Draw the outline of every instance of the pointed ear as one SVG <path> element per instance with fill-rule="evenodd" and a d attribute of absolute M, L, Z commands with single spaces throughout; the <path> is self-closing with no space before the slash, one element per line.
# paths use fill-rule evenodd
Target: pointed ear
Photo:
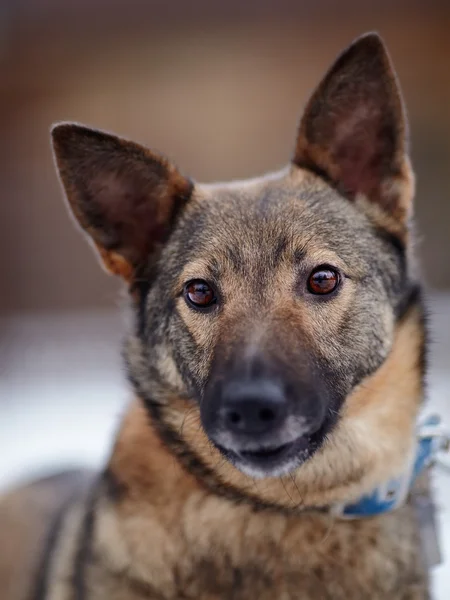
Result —
<path fill-rule="evenodd" d="M 338 58 L 312 96 L 307 106 L 299 128 L 294 163 L 300 167 L 308 169 L 323 177 L 341 193 L 352 200 L 360 194 L 380 207 L 397 221 L 405 225 L 411 209 L 414 182 L 407 154 L 407 124 L 400 91 L 393 68 L 382 40 L 378 35 L 373 33 L 360 37 Z"/>
<path fill-rule="evenodd" d="M 136 144 L 106 133 L 74 124 L 57 124 L 51 133 L 57 167 L 71 209 L 79 224 L 90 236 L 100 255 L 107 270 L 120 275 L 130 282 L 138 267 L 144 264 L 166 241 L 177 215 L 187 202 L 192 192 L 192 183 L 181 175 L 167 160 Z"/>

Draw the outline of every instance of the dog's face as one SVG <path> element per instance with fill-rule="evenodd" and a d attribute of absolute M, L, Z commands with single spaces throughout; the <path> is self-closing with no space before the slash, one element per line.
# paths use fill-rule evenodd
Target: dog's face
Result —
<path fill-rule="evenodd" d="M 361 211 L 334 191 L 296 170 L 234 188 L 217 186 L 196 189 L 191 204 L 163 256 L 163 267 L 146 299 L 145 341 L 153 346 L 158 330 L 162 345 L 183 380 L 183 386 L 199 408 L 202 425 L 209 438 L 234 465 L 254 477 L 285 474 L 310 456 L 321 444 L 337 420 L 343 402 L 354 386 L 383 363 L 391 347 L 394 322 L 404 284 L 404 267 L 398 248 L 374 227 Z"/>
<path fill-rule="evenodd" d="M 130 376 L 159 422 L 157 426 L 186 450 L 207 462 L 206 454 L 220 455 L 246 475 L 263 479 L 293 472 L 321 448 L 342 416 L 347 400 L 359 385 L 382 366 L 392 349 L 396 325 L 403 312 L 410 290 L 407 268 L 408 223 L 413 184 L 405 148 L 405 122 L 399 90 L 387 55 L 379 38 L 371 34 L 357 41 L 340 57 L 311 98 L 301 122 L 293 164 L 281 172 L 263 178 L 229 184 L 201 185 L 184 178 L 170 163 L 138 145 L 75 125 L 59 125 L 52 131 L 56 157 L 72 211 L 91 236 L 109 270 L 122 275 L 129 282 L 137 313 L 137 332 L 129 351 Z"/>

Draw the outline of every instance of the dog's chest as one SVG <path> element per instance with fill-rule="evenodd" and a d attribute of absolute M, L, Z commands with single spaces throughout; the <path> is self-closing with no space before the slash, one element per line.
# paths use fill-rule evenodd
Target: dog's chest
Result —
<path fill-rule="evenodd" d="M 149 530 L 148 542 L 128 545 L 131 552 L 127 578 L 120 578 L 121 593 L 117 582 L 110 588 L 111 600 L 140 600 L 144 598 L 171 600 L 189 599 L 204 600 L 315 600 L 319 599 L 358 600 L 362 598 L 418 600 L 427 597 L 427 578 L 422 565 L 415 526 L 408 506 L 380 519 L 370 519 L 354 522 L 335 521 L 326 515 L 312 514 L 295 519 L 267 513 L 249 514 L 243 519 L 220 513 L 206 515 L 199 512 L 187 519 L 181 517 L 179 528 L 173 528 L 169 537 L 165 536 L 164 529 L 154 523 Z"/>
<path fill-rule="evenodd" d="M 421 561 L 415 534 L 411 527 L 391 518 L 391 527 L 360 523 L 356 524 L 334 523 L 319 518 L 291 531 L 287 527 L 279 540 L 261 540 L 252 547 L 241 539 L 242 548 L 226 552 L 219 544 L 211 548 L 210 556 L 193 561 L 191 573 L 185 574 L 174 597 L 245 600 L 252 598 L 263 600 L 281 599 L 290 600 L 344 599 L 379 598 L 425 598 L 427 585 L 421 566 Z"/>

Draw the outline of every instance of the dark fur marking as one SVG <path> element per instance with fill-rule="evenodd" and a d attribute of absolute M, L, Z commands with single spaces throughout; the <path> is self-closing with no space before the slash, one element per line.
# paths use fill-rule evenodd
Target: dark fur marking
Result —
<path fill-rule="evenodd" d="M 136 324 L 136 334 L 140 339 L 144 341 L 146 336 L 147 322 L 147 298 L 151 286 L 150 281 L 150 277 L 147 273 L 138 271 L 135 278 L 130 287 L 130 294 L 135 297 L 136 316 L 135 314 Z"/>
<path fill-rule="evenodd" d="M 429 329 L 427 326 L 428 316 L 423 291 L 419 284 L 416 284 L 412 289 L 405 306 L 405 309 L 400 318 L 404 319 L 410 310 L 414 307 L 418 307 L 420 311 L 420 321 L 422 334 L 421 347 L 421 351 L 418 360 L 418 367 L 422 376 L 422 381 L 425 385 L 425 376 L 427 371 L 429 342 L 428 333 Z"/>
<path fill-rule="evenodd" d="M 298 263 L 302 262 L 305 258 L 307 254 L 306 249 L 304 248 L 299 248 L 298 250 L 297 248 L 294 254 L 294 259 L 296 263 Z"/>
<path fill-rule="evenodd" d="M 273 254 L 274 264 L 276 265 L 281 261 L 288 246 L 288 241 L 286 236 L 281 236 L 277 241 L 277 242 L 274 247 Z"/>
<path fill-rule="evenodd" d="M 263 590 L 270 589 L 274 584 L 274 576 L 262 565 L 253 560 L 249 560 L 244 566 L 240 567 L 235 566 L 230 556 L 225 554 L 221 556 L 221 564 L 214 559 L 202 558 L 196 562 L 192 574 L 188 578 L 180 568 L 175 568 L 174 578 L 176 587 L 176 598 L 180 600 L 191 600 L 195 597 L 189 588 L 193 583 L 196 589 L 200 589 L 209 597 L 234 598 L 241 598 L 248 588 L 248 582 L 252 582 L 253 597 L 259 597 Z"/>
<path fill-rule="evenodd" d="M 299 161 L 296 159 L 295 163 L 299 168 L 304 169 L 315 175 L 324 181 L 334 189 L 335 189 L 341 193 L 341 190 L 338 189 L 338 185 L 331 179 L 326 171 L 311 161 L 306 157 Z"/>
<path fill-rule="evenodd" d="M 404 296 L 397 307 L 396 314 L 397 321 L 402 321 L 412 307 L 419 306 L 423 310 L 422 292 L 421 287 L 418 283 L 414 283 L 406 291 Z"/>
<path fill-rule="evenodd" d="M 375 227 L 374 231 L 376 235 L 390 251 L 395 259 L 398 267 L 398 273 L 395 278 L 387 277 L 385 272 L 381 271 L 377 274 L 383 282 L 390 299 L 394 306 L 396 317 L 401 319 L 401 315 L 408 309 L 408 301 L 411 291 L 411 282 L 408 281 L 408 264 L 407 251 L 404 242 L 396 235 L 380 227 Z"/>
<path fill-rule="evenodd" d="M 390 232 L 383 228 L 379 227 L 375 227 L 375 232 L 377 236 L 387 243 L 390 247 L 394 249 L 399 259 L 401 264 L 402 270 L 406 270 L 406 248 L 404 242 L 396 235 Z"/>
<path fill-rule="evenodd" d="M 172 231 L 175 226 L 182 211 L 185 207 L 187 203 L 190 199 L 194 188 L 194 184 L 192 180 L 188 178 L 184 178 L 186 179 L 187 187 L 184 194 L 182 195 L 175 196 L 168 226 L 169 231 Z"/>
<path fill-rule="evenodd" d="M 233 270 L 237 273 L 244 273 L 245 267 L 245 262 L 242 257 L 240 250 L 240 248 L 236 247 L 228 246 L 223 249 L 224 253 L 225 251 L 226 258 Z"/>
<path fill-rule="evenodd" d="M 94 483 L 87 498 L 85 506 L 85 511 L 80 530 L 74 560 L 72 578 L 72 583 L 74 595 L 74 600 L 86 600 L 87 596 L 86 568 L 88 563 L 91 558 L 92 543 L 92 539 L 95 523 L 95 515 L 98 490 Z"/>
<path fill-rule="evenodd" d="M 429 341 L 427 333 L 429 329 L 427 326 L 428 317 L 422 287 L 417 282 L 409 288 L 407 295 L 402 300 L 397 309 L 397 319 L 399 323 L 406 318 L 412 308 L 418 308 L 420 312 L 420 321 L 422 336 L 420 352 L 417 366 L 421 374 L 422 384 L 425 389 L 426 383 L 425 379 L 428 363 L 428 355 Z"/>
<path fill-rule="evenodd" d="M 218 260 L 213 257 L 211 257 L 208 267 L 208 269 L 211 275 L 212 281 L 217 284 L 217 282 L 219 282 L 221 274 L 221 267 Z"/>
<path fill-rule="evenodd" d="M 147 325 L 147 298 L 150 287 L 149 283 L 145 281 L 139 284 L 139 288 L 137 305 L 136 324 L 136 331 L 137 335 L 141 340 L 145 340 Z"/>
<path fill-rule="evenodd" d="M 57 545 L 65 517 L 74 500 L 73 494 L 62 503 L 59 509 L 55 514 L 49 529 L 42 556 L 38 566 L 36 578 L 32 587 L 33 591 L 30 597 L 31 600 L 45 600 L 47 596 L 50 572 L 53 558 L 53 552 Z"/>
<path fill-rule="evenodd" d="M 124 483 L 119 481 L 114 472 L 108 467 L 107 467 L 103 473 L 101 480 L 102 485 L 106 498 L 114 504 L 119 502 L 127 495 L 128 487 Z"/>

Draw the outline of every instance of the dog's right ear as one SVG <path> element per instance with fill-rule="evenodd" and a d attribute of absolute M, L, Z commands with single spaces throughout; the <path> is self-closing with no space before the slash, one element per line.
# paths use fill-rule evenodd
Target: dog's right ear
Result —
<path fill-rule="evenodd" d="M 54 126 L 51 133 L 57 167 L 72 212 L 83 229 L 88 233 L 97 249 L 107 270 L 131 281 L 138 268 L 146 263 L 151 257 L 166 241 L 177 216 L 189 199 L 193 188 L 192 182 L 180 174 L 176 168 L 164 158 L 139 145 L 100 131 L 69 123 Z"/>

